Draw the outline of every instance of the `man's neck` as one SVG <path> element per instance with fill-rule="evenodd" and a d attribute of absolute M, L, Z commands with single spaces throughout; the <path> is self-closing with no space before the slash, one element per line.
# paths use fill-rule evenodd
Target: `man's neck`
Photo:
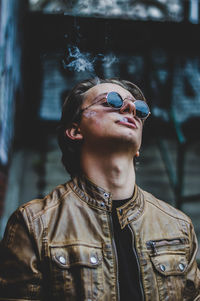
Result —
<path fill-rule="evenodd" d="M 133 162 L 133 156 L 127 156 L 127 154 L 112 153 L 109 157 L 108 154 L 102 154 L 92 153 L 86 152 L 82 157 L 81 164 L 83 173 L 93 182 L 97 185 L 103 188 L 107 191 L 111 192 L 113 199 L 124 199 L 128 198 L 133 194 L 135 183 L 135 172 Z"/>

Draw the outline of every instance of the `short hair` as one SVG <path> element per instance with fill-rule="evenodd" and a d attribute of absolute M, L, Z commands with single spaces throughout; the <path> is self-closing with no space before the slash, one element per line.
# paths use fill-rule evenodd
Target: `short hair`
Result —
<path fill-rule="evenodd" d="M 121 80 L 117 78 L 101 79 L 97 77 L 93 78 L 84 80 L 76 85 L 69 93 L 64 102 L 63 106 L 61 119 L 58 128 L 58 142 L 62 152 L 62 162 L 65 168 L 69 174 L 73 177 L 78 175 L 81 173 L 80 158 L 81 145 L 82 143 L 81 141 L 73 140 L 66 136 L 66 129 L 70 128 L 73 122 L 79 123 L 81 119 L 81 106 L 84 99 L 85 93 L 91 88 L 99 84 L 105 83 L 109 83 L 116 84 L 122 87 L 127 90 L 137 99 L 141 100 L 146 101 L 145 97 L 139 87 L 131 82 L 126 80 Z"/>

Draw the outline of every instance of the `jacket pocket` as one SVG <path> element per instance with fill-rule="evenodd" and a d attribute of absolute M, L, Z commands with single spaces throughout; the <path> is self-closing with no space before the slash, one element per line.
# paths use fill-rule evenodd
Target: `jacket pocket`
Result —
<path fill-rule="evenodd" d="M 187 271 L 188 263 L 187 259 L 185 254 L 178 254 L 172 253 L 166 252 L 168 253 L 157 255 L 151 256 L 151 260 L 155 274 L 157 286 L 158 286 L 158 292 L 160 297 L 160 301 L 168 300 L 169 301 L 181 301 L 185 300 L 184 297 L 184 292 L 186 284 L 186 279 L 185 275 Z"/>
<path fill-rule="evenodd" d="M 151 262 L 155 277 L 155 281 L 157 285 L 159 297 L 159 300 L 178 301 L 184 301 L 184 291 L 186 283 L 186 279 L 185 275 L 187 272 L 188 264 L 188 260 L 186 255 L 189 247 L 188 240 L 184 238 L 170 238 L 172 239 L 158 240 L 151 240 L 147 242 L 147 248 L 149 251 L 150 260 Z"/>
<path fill-rule="evenodd" d="M 158 256 L 151 257 L 151 261 L 153 265 L 155 270 L 160 274 L 166 277 L 167 276 L 173 276 L 180 275 L 178 276 L 184 275 L 184 274 L 187 269 L 188 263 L 186 259 L 185 255 L 181 254 L 171 254 L 167 253 L 167 254 L 158 255 Z"/>
<path fill-rule="evenodd" d="M 54 295 L 56 298 L 56 300 L 75 300 L 99 300 L 103 292 L 103 282 L 102 259 L 102 247 L 88 245 L 86 244 L 75 243 L 71 244 L 62 246 L 51 246 L 50 250 L 51 254 L 52 266 L 52 276 L 54 284 Z"/>
<path fill-rule="evenodd" d="M 153 240 L 147 241 L 146 246 L 147 244 L 147 249 L 150 250 L 152 255 L 160 254 L 168 252 L 174 253 L 176 254 L 177 252 L 185 254 L 186 250 L 189 246 L 189 242 L 187 238 L 179 237 L 180 238 L 176 238 L 157 240 Z"/>

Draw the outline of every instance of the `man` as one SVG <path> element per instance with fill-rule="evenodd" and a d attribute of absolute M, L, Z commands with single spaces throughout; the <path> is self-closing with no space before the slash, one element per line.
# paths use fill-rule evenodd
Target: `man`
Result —
<path fill-rule="evenodd" d="M 88 301 L 92 300 L 111 301 L 145 300 L 150 301 L 164 300 L 173 301 L 200 300 L 200 276 L 195 259 L 197 248 L 197 241 L 191 221 L 186 215 L 139 188 L 135 183 L 134 159 L 138 156 L 142 138 L 143 124 L 150 113 L 143 94 L 137 86 L 127 81 L 114 79 L 103 80 L 91 79 L 82 82 L 73 89 L 64 103 L 62 117 L 59 129 L 59 143 L 63 154 L 62 161 L 72 178 L 68 183 L 58 186 L 42 200 L 34 200 L 24 205 L 15 212 L 9 220 L 1 246 L 0 257 L 0 300 L 53 300 Z"/>

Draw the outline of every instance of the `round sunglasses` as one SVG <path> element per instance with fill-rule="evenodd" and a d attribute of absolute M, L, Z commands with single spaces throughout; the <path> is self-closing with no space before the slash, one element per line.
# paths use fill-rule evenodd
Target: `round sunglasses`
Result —
<path fill-rule="evenodd" d="M 116 109 L 120 109 L 123 106 L 124 102 L 124 101 L 120 94 L 116 92 L 108 92 L 110 93 L 106 93 L 104 97 L 102 94 L 102 98 L 97 100 L 95 103 L 95 101 L 91 104 L 85 108 L 82 109 L 81 112 L 85 111 L 87 109 L 93 105 L 99 102 L 103 99 L 105 99 L 107 104 L 111 107 Z M 141 100 L 134 100 L 133 103 L 135 107 L 135 113 L 137 117 L 143 120 L 147 118 L 150 114 L 150 110 L 146 102 Z"/>

